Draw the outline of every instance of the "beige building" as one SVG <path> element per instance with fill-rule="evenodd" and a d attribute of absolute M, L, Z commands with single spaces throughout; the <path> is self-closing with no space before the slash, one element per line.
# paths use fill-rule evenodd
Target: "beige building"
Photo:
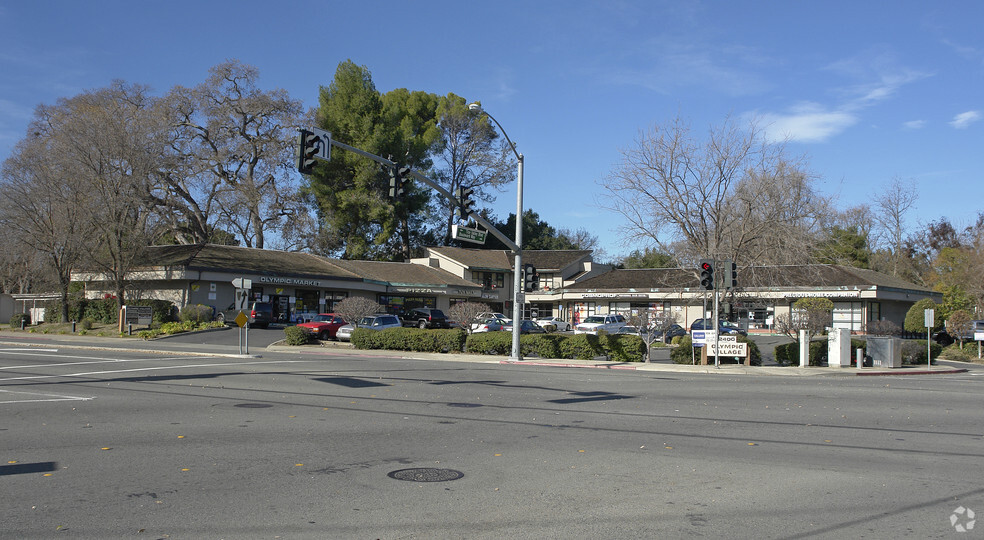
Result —
<path fill-rule="evenodd" d="M 514 256 L 510 251 L 441 247 L 426 248 L 424 256 L 406 263 L 336 260 L 308 254 L 214 245 L 185 245 L 151 247 L 146 265 L 130 275 L 132 297 L 167 299 L 179 306 L 204 303 L 222 311 L 232 306 L 235 296 L 234 278 L 251 280 L 251 299 L 274 303 L 275 314 L 290 322 L 331 311 L 337 302 L 349 296 L 366 296 L 394 312 L 403 307 L 432 307 L 445 310 L 458 301 L 477 301 L 489 304 L 490 310 L 512 314 Z M 555 315 L 570 321 L 575 311 L 582 320 L 589 315 L 615 313 L 630 315 L 646 311 L 670 316 L 686 327 L 713 305 L 708 292 L 698 285 L 697 269 L 616 269 L 593 262 L 590 250 L 560 250 L 556 251 L 524 251 L 523 262 L 536 266 L 539 290 L 525 294 L 524 317 Z M 793 302 L 804 297 L 825 297 L 834 303 L 833 326 L 862 332 L 871 321 L 888 321 L 901 326 L 910 305 L 923 298 L 941 301 L 940 293 L 875 271 L 832 265 L 739 268 L 738 287 L 724 291 L 719 302 L 728 319 L 742 322 L 751 330 L 771 328 L 776 317 L 790 313 Z M 84 282 L 87 296 L 99 297 L 113 289 L 95 273 L 75 273 L 73 279 Z"/>

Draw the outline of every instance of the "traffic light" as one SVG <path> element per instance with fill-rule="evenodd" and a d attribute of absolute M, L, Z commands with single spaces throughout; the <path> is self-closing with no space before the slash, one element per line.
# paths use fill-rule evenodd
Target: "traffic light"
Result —
<path fill-rule="evenodd" d="M 538 275 L 535 266 L 531 264 L 526 264 L 524 267 L 524 291 L 529 292 L 536 291 L 538 288 Z"/>
<path fill-rule="evenodd" d="M 736 288 L 738 285 L 737 276 L 738 278 L 737 268 L 737 264 L 733 261 L 727 261 L 725 265 L 726 274 L 725 277 L 726 288 Z"/>
<path fill-rule="evenodd" d="M 474 189 L 471 187 L 464 188 L 460 187 L 455 189 L 455 195 L 458 205 L 455 211 L 456 217 L 461 220 L 466 220 L 471 216 L 475 202 L 472 196 Z"/>
<path fill-rule="evenodd" d="M 702 259 L 699 264 L 700 276 L 700 284 L 707 290 L 714 290 L 714 264 L 712 259 Z"/>
<path fill-rule="evenodd" d="M 311 174 L 316 161 L 315 157 L 319 152 L 319 144 L 323 144 L 322 138 L 307 130 L 299 130 L 298 141 L 296 150 L 297 158 L 297 170 L 303 174 Z"/>
<path fill-rule="evenodd" d="M 399 167 L 391 167 L 389 170 L 390 177 L 389 188 L 389 198 L 394 199 L 402 199 L 406 191 L 406 185 L 409 180 L 407 178 L 409 175 L 411 169 L 407 166 L 401 166 Z"/>

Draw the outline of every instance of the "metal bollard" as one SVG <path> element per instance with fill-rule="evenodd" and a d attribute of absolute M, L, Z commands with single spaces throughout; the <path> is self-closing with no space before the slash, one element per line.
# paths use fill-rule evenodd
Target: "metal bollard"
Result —
<path fill-rule="evenodd" d="M 76 321 L 73 320 L 72 323 L 72 333 L 76 333 Z"/>
<path fill-rule="evenodd" d="M 126 326 L 128 327 L 127 331 L 127 335 L 130 336 L 132 336 L 132 323 L 130 323 Z"/>
<path fill-rule="evenodd" d="M 24 330 L 25 329 L 26 319 L 22 317 L 21 319 L 20 330 Z"/>
<path fill-rule="evenodd" d="M 864 361 L 863 354 L 863 349 L 859 348 L 857 349 L 856 350 L 856 365 L 858 369 L 862 369 Z"/>

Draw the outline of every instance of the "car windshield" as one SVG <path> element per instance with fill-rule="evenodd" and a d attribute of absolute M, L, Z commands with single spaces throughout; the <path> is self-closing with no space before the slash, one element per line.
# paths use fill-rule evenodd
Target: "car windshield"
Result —
<path fill-rule="evenodd" d="M 359 326 L 370 326 L 373 322 L 375 318 L 373 317 L 364 317 L 358 322 Z"/>
<path fill-rule="evenodd" d="M 332 318 L 331 316 L 327 315 L 317 315 L 313 320 L 313 322 L 331 322 Z"/>
<path fill-rule="evenodd" d="M 589 316 L 582 322 L 587 323 L 604 323 L 606 319 L 602 316 Z"/>

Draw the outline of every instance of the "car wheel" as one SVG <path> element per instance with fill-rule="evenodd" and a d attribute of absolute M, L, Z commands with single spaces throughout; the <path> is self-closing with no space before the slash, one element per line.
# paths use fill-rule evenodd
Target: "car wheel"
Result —
<path fill-rule="evenodd" d="M 324 330 L 319 333 L 318 338 L 320 340 L 325 341 L 329 339 L 329 332 L 328 330 Z"/>
<path fill-rule="evenodd" d="M 425 329 L 427 325 L 426 321 L 419 321 L 418 326 L 421 329 Z"/>

